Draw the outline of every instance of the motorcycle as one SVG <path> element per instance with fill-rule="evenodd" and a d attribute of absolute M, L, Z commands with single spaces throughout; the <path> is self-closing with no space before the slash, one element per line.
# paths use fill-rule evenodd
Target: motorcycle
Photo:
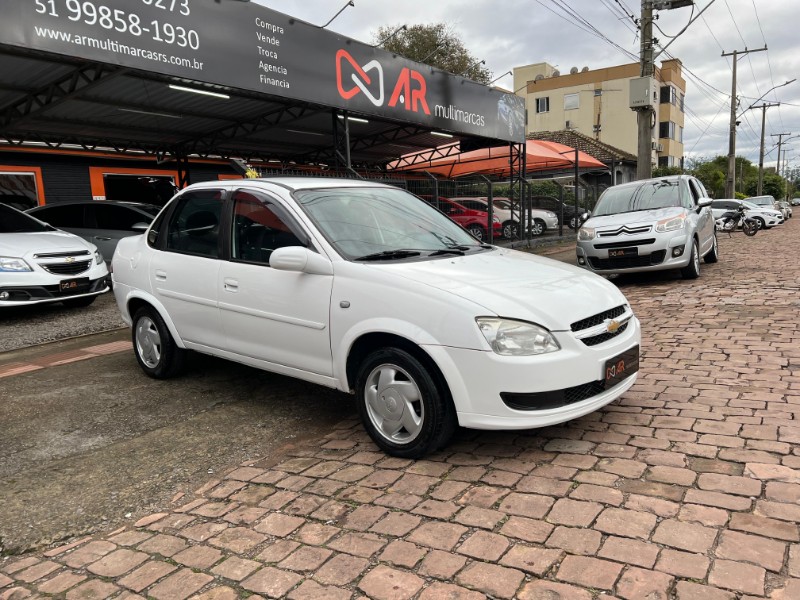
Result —
<path fill-rule="evenodd" d="M 717 230 L 722 231 L 726 231 L 729 235 L 740 226 L 744 234 L 751 237 L 755 235 L 759 229 L 759 223 L 757 220 L 747 216 L 745 207 L 740 205 L 737 209 L 725 212 L 722 216 L 715 221 Z"/>

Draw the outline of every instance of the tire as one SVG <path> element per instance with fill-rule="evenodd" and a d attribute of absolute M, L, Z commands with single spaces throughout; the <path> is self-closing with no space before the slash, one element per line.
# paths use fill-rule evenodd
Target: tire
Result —
<path fill-rule="evenodd" d="M 681 269 L 681 276 L 685 279 L 695 279 L 699 277 L 700 273 L 700 264 L 698 246 L 696 240 L 693 240 L 691 254 L 689 264 L 685 267 Z"/>
<path fill-rule="evenodd" d="M 97 296 L 85 296 L 76 298 L 62 300 L 62 304 L 69 308 L 80 308 L 87 307 L 93 303 L 96 300 Z"/>
<path fill-rule="evenodd" d="M 417 459 L 444 446 L 452 436 L 457 426 L 455 411 L 447 388 L 439 376 L 426 367 L 413 355 L 399 348 L 389 347 L 372 352 L 362 363 L 356 381 L 357 407 L 364 426 L 373 441 L 383 450 L 392 456 Z"/>
<path fill-rule="evenodd" d="M 474 224 L 467 227 L 467 231 L 474 237 L 481 242 L 485 241 L 487 235 L 485 230 L 479 225 Z"/>
<path fill-rule="evenodd" d="M 742 225 L 742 230 L 745 235 L 750 237 L 755 236 L 760 228 L 757 224 L 751 221 L 745 220 Z"/>
<path fill-rule="evenodd" d="M 573 230 L 577 230 L 580 226 L 580 222 L 577 216 L 574 216 L 570 218 L 569 223 L 569 228 Z"/>
<path fill-rule="evenodd" d="M 137 361 L 146 375 L 156 379 L 166 379 L 174 377 L 182 371 L 185 361 L 186 351 L 177 346 L 163 319 L 156 310 L 149 306 L 140 308 L 134 315 L 132 330 L 132 342 Z"/>
<path fill-rule="evenodd" d="M 502 228 L 503 237 L 507 239 L 515 239 L 518 237 L 519 227 L 517 221 L 510 220 L 503 223 L 503 230 Z"/>
<path fill-rule="evenodd" d="M 717 238 L 716 234 L 714 234 L 713 239 L 712 249 L 705 255 L 704 260 L 705 263 L 710 264 L 717 263 L 719 259 L 719 250 Z"/>
<path fill-rule="evenodd" d="M 754 218 L 758 224 L 758 229 L 766 229 L 766 224 L 764 220 L 762 218 L 758 217 L 754 217 Z"/>
<path fill-rule="evenodd" d="M 535 219 L 532 224 L 531 229 L 531 234 L 534 236 L 540 236 L 544 234 L 546 230 L 546 226 L 543 221 L 539 219 Z"/>

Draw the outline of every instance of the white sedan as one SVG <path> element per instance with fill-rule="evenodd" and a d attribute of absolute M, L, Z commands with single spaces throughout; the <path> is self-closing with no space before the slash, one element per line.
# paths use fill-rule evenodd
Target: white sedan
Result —
<path fill-rule="evenodd" d="M 70 307 L 88 306 L 99 295 L 108 291 L 108 272 L 105 262 L 95 246 L 72 234 L 58 230 L 12 207 L 0 204 L 0 307 L 5 307 L 60 302 Z"/>
<path fill-rule="evenodd" d="M 519 203 L 512 209 L 512 202 L 506 197 L 498 197 L 493 199 L 493 213 L 501 222 L 503 226 L 503 236 L 507 239 L 516 238 L 519 226 L 520 212 Z M 558 229 L 558 217 L 554 212 L 542 209 L 531 208 L 531 233 L 535 236 L 543 235 L 548 230 Z M 462 205 L 475 210 L 488 211 L 488 198 L 483 197 L 473 198 L 460 198 L 453 198 Z"/>
<path fill-rule="evenodd" d="M 523 429 L 553 425 L 590 413 L 619 397 L 635 383 L 639 363 L 640 325 L 620 290 L 603 278 L 564 263 L 480 243 L 426 202 L 400 189 L 364 181 L 305 178 L 279 178 L 238 182 L 209 182 L 191 185 L 172 200 L 144 235 L 121 239 L 112 262 L 115 297 L 125 321 L 131 325 L 135 357 L 146 374 L 157 379 L 178 374 L 189 349 L 353 393 L 365 428 L 379 447 L 396 456 L 419 457 L 445 445 L 457 426 L 481 429 Z"/>
<path fill-rule="evenodd" d="M 719 218 L 728 211 L 735 210 L 741 205 L 745 207 L 747 216 L 757 220 L 761 229 L 773 227 L 783 222 L 783 216 L 779 211 L 769 207 L 755 204 L 746 200 L 730 199 L 715 199 L 711 205 L 712 212 L 715 220 Z"/>

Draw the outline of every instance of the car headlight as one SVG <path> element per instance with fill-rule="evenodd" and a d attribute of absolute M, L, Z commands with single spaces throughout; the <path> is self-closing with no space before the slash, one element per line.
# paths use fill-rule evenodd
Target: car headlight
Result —
<path fill-rule="evenodd" d="M 30 272 L 33 270 L 23 259 L 14 257 L 4 257 L 0 256 L 0 272 Z"/>
<path fill-rule="evenodd" d="M 542 327 L 531 323 L 500 318 L 483 317 L 475 319 L 485 338 L 495 353 L 506 356 L 530 356 L 554 352 L 560 350 L 559 344 L 550 332 Z"/>
<path fill-rule="evenodd" d="M 674 217 L 660 221 L 656 225 L 655 230 L 658 232 L 665 232 L 681 230 L 685 227 L 685 216 L 681 215 L 680 216 Z"/>
<path fill-rule="evenodd" d="M 103 264 L 104 260 L 99 250 L 95 250 L 95 261 L 97 265 Z"/>
<path fill-rule="evenodd" d="M 597 231 L 593 228 L 587 227 L 581 227 L 578 232 L 578 239 L 582 241 L 588 241 L 594 239 Z"/>
<path fill-rule="evenodd" d="M 502 223 L 501 222 L 499 218 L 495 216 L 493 218 L 493 223 L 498 224 Z"/>
<path fill-rule="evenodd" d="M 550 211 L 546 211 L 546 213 L 545 213 L 548 217 L 553 218 L 557 217 L 556 213 Z"/>

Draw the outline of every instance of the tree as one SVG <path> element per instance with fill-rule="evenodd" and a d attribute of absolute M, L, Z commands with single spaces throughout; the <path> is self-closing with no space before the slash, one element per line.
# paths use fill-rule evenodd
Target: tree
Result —
<path fill-rule="evenodd" d="M 377 45 L 384 40 L 388 40 L 381 45 L 386 50 L 412 60 L 425 63 L 447 72 L 463 76 L 486 85 L 492 78 L 492 72 L 484 67 L 467 49 L 457 33 L 448 25 L 443 23 L 426 25 L 412 25 L 390 37 L 401 25 L 380 27 L 377 32 L 373 32 L 373 42 Z"/>

